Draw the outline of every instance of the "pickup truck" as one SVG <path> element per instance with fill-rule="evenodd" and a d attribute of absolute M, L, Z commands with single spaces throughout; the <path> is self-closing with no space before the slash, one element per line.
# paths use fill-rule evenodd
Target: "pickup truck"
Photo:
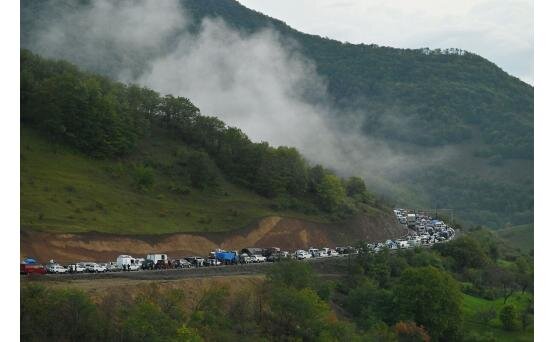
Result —
<path fill-rule="evenodd" d="M 267 262 L 266 261 L 266 257 L 265 257 L 261 255 L 256 254 L 251 257 L 254 258 L 254 262 L 257 263 Z"/>

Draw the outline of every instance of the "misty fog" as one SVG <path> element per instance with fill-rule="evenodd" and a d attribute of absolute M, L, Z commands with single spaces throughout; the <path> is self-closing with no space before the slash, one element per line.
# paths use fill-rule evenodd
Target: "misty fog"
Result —
<path fill-rule="evenodd" d="M 102 63 L 112 63 L 120 66 L 118 75 L 110 75 L 120 81 L 138 83 L 164 94 L 171 94 L 186 97 L 198 106 L 205 115 L 217 116 L 229 125 L 239 127 L 254 141 L 266 141 L 275 146 L 284 145 L 297 147 L 311 163 L 319 163 L 344 175 L 361 175 L 372 185 L 392 182 L 419 167 L 425 167 L 448 157 L 450 153 L 448 148 L 433 151 L 434 158 L 418 159 L 378 139 L 371 139 L 352 132 L 359 132 L 359 123 L 352 121 L 347 134 L 331 120 L 335 110 L 327 101 L 326 81 L 318 75 L 313 64 L 295 51 L 295 43 L 280 39 L 277 33 L 267 30 L 248 35 L 236 31 L 217 18 L 204 19 L 199 30 L 192 35 L 186 12 L 177 1 L 112 1 L 95 1 L 87 9 L 64 17 L 56 23 L 50 22 L 36 31 L 32 38 L 35 51 L 48 57 L 63 58 L 91 70 L 103 70 Z M 132 68 L 136 56 L 141 56 L 146 66 L 138 72 Z"/>

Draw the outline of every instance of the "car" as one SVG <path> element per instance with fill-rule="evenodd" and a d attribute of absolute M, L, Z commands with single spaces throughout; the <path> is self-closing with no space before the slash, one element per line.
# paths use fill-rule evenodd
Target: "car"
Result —
<path fill-rule="evenodd" d="M 278 253 L 274 253 L 270 255 L 266 258 L 267 263 L 268 262 L 275 262 L 280 260 L 281 258 L 279 254 Z"/>
<path fill-rule="evenodd" d="M 106 268 L 108 272 L 117 272 L 122 271 L 122 267 L 121 267 L 115 262 L 110 262 L 106 264 Z"/>
<path fill-rule="evenodd" d="M 306 251 L 302 250 L 297 250 L 295 253 L 295 258 L 299 260 L 301 260 L 311 258 L 311 254 Z"/>
<path fill-rule="evenodd" d="M 91 273 L 102 273 L 107 272 L 107 271 L 106 267 L 94 262 L 86 262 L 85 265 L 86 270 Z"/>
<path fill-rule="evenodd" d="M 155 266 L 155 264 L 153 260 L 147 259 L 143 261 L 141 265 L 141 269 L 146 270 L 153 270 Z"/>
<path fill-rule="evenodd" d="M 47 271 L 50 273 L 60 274 L 67 273 L 68 271 L 68 269 L 58 264 L 50 264 L 48 265 L 47 266 Z"/>
<path fill-rule="evenodd" d="M 189 268 L 193 267 L 192 263 L 185 259 L 178 259 L 173 261 L 173 267 L 176 268 L 181 268 L 181 269 L 185 268 Z"/>
<path fill-rule="evenodd" d="M 86 269 L 83 264 L 77 263 L 79 264 L 71 264 L 67 266 L 68 272 L 71 273 L 82 273 L 86 271 Z"/>
<path fill-rule="evenodd" d="M 43 266 L 39 264 L 28 264 L 22 263 L 20 267 L 20 273 L 25 275 L 30 274 L 46 274 L 47 272 L 46 268 Z"/>
<path fill-rule="evenodd" d="M 339 256 L 339 253 L 335 250 L 329 250 L 328 253 L 328 255 L 332 257 Z"/>
<path fill-rule="evenodd" d="M 170 262 L 166 260 L 160 259 L 159 259 L 154 266 L 154 269 L 167 269 L 172 268 L 172 266 Z"/>
<path fill-rule="evenodd" d="M 267 262 L 266 261 L 266 257 L 263 256 L 259 254 L 254 254 L 252 257 L 254 258 L 254 262 L 257 263 Z"/>
<path fill-rule="evenodd" d="M 205 259 L 201 257 L 197 256 L 192 256 L 194 257 L 190 257 L 188 260 L 192 261 L 193 265 L 195 265 L 195 267 L 201 267 L 205 266 Z"/>
<path fill-rule="evenodd" d="M 215 258 L 208 258 L 206 261 L 207 265 L 210 266 L 218 266 L 222 264 L 221 261 L 220 261 Z"/>
<path fill-rule="evenodd" d="M 254 263 L 255 262 L 255 258 L 252 256 L 247 255 L 249 254 L 244 253 L 240 255 L 240 263 L 246 264 L 250 263 Z"/>

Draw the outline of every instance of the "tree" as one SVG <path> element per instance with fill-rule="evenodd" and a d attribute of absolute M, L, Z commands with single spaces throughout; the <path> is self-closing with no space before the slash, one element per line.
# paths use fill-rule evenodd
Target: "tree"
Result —
<path fill-rule="evenodd" d="M 517 316 L 517 312 L 515 306 L 511 304 L 502 307 L 499 314 L 499 318 L 501 322 L 504 329 L 507 330 L 515 330 L 518 324 Z"/>
<path fill-rule="evenodd" d="M 332 174 L 328 173 L 323 177 L 322 182 L 318 184 L 316 189 L 318 198 L 321 206 L 325 211 L 331 212 L 335 211 L 344 200 L 345 198 L 345 190 L 340 179 L 336 176 Z"/>
<path fill-rule="evenodd" d="M 317 282 L 316 276 L 310 265 L 286 259 L 278 263 L 273 264 L 267 274 L 267 279 L 270 284 L 276 285 L 289 286 L 298 289 L 309 287 L 313 287 Z"/>
<path fill-rule="evenodd" d="M 270 331 L 273 336 L 281 336 L 282 338 L 294 340 L 299 339 L 307 341 L 317 341 L 320 334 L 326 330 L 327 320 L 331 314 L 329 306 L 319 298 L 315 291 L 309 288 L 305 288 L 300 290 L 290 287 L 282 286 L 275 286 L 270 293 L 268 319 L 265 319 L 266 329 Z"/>
<path fill-rule="evenodd" d="M 349 177 L 346 182 L 345 186 L 346 190 L 346 194 L 351 197 L 353 197 L 356 195 L 361 195 L 365 193 L 367 191 L 365 183 L 363 179 L 359 177 Z"/>
<path fill-rule="evenodd" d="M 186 162 L 192 184 L 195 188 L 204 189 L 211 186 L 216 184 L 217 175 L 217 171 L 215 166 L 211 159 L 205 152 L 199 151 L 193 151 L 187 156 L 187 160 Z"/>
<path fill-rule="evenodd" d="M 400 277 L 399 282 L 393 289 L 395 303 L 399 306 L 400 318 L 404 320 L 409 320 L 425 327 L 430 333 L 433 338 L 441 338 L 443 339 L 452 338 L 456 335 L 461 323 L 461 314 L 462 296 L 457 282 L 447 273 L 433 267 L 425 267 L 421 268 L 407 268 Z"/>
<path fill-rule="evenodd" d="M 510 297 L 514 292 L 518 290 L 518 286 L 517 277 L 512 269 L 496 265 L 489 265 L 483 272 L 483 276 L 485 284 L 495 288 L 499 288 L 504 299 L 504 305 Z"/>
<path fill-rule="evenodd" d="M 346 303 L 346 308 L 353 316 L 358 326 L 366 330 L 372 329 L 381 322 L 392 324 L 398 320 L 398 313 L 396 309 L 392 294 L 389 290 L 379 288 L 376 284 L 370 281 L 366 281 L 349 291 Z"/>
<path fill-rule="evenodd" d="M 516 277 L 516 281 L 519 285 L 522 293 L 529 289 L 533 289 L 534 278 L 534 274 L 533 261 L 531 257 L 522 255 L 516 261 L 517 270 Z"/>
<path fill-rule="evenodd" d="M 444 244 L 435 244 L 434 249 L 438 251 L 444 256 L 450 256 L 454 261 L 456 270 L 460 272 L 461 271 L 468 267 L 479 268 L 483 266 L 488 262 L 488 258 L 485 252 L 476 240 L 469 236 L 463 236 Z"/>

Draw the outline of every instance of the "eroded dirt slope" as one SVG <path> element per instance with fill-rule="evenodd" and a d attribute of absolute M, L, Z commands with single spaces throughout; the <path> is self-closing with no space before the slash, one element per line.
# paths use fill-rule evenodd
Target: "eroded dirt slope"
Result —
<path fill-rule="evenodd" d="M 402 236 L 406 233 L 395 221 L 392 216 L 382 213 L 371 216 L 359 216 L 340 223 L 318 223 L 298 219 L 278 217 L 266 217 L 246 228 L 228 233 L 183 233 L 152 236 L 118 235 L 98 233 L 66 234 L 44 232 L 22 229 L 20 235 L 20 249 L 21 257 L 32 256 L 43 262 L 52 259 L 62 262 L 70 262 L 82 260 L 95 260 L 99 261 L 114 260 L 119 254 L 130 254 L 136 256 L 143 256 L 152 252 L 166 253 L 173 257 L 189 255 L 205 255 L 217 248 L 237 250 L 247 247 L 268 247 L 273 246 L 288 250 L 305 249 L 313 246 L 320 247 L 327 246 L 332 247 L 351 243 L 360 240 L 378 241 Z"/>

